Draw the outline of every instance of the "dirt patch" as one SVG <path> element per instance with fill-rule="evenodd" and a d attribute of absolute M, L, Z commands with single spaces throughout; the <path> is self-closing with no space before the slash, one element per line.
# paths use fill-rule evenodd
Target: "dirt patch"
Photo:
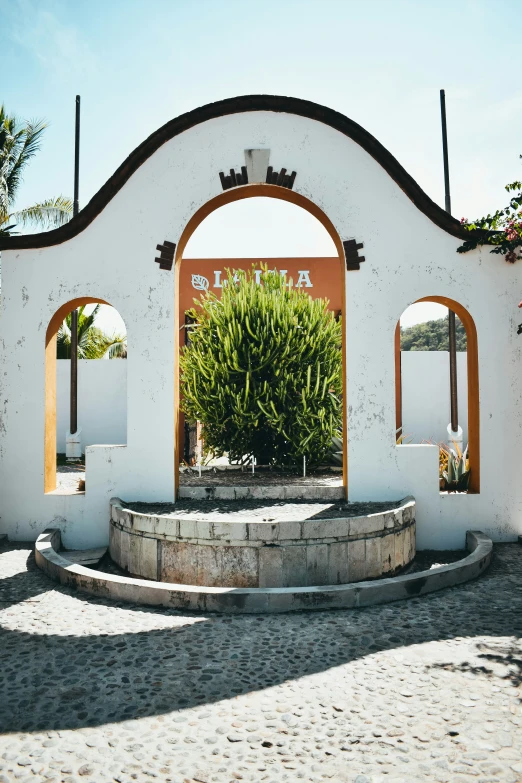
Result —
<path fill-rule="evenodd" d="M 203 470 L 200 478 L 197 470 L 186 471 L 180 472 L 180 486 L 272 486 L 276 485 L 293 486 L 309 486 L 313 485 L 330 486 L 343 486 L 342 471 L 323 470 L 311 472 L 305 477 L 295 472 L 265 469 L 261 468 L 256 470 L 254 474 L 248 469 L 215 469 Z"/>
<path fill-rule="evenodd" d="M 466 557 L 469 553 L 464 550 L 425 550 L 417 552 L 415 558 L 403 572 L 403 574 L 413 573 L 428 570 L 456 562 Z"/>

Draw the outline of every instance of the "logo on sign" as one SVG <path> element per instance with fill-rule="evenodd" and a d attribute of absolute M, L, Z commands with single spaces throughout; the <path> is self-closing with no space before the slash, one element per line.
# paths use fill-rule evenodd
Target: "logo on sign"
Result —
<path fill-rule="evenodd" d="M 192 277 L 192 285 L 194 289 L 203 291 L 207 291 L 209 287 L 209 282 L 207 278 L 201 275 L 193 274 Z"/>

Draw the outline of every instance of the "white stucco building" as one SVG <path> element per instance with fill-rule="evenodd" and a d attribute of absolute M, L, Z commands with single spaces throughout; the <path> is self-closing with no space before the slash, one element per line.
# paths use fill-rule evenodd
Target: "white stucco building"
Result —
<path fill-rule="evenodd" d="M 485 248 L 465 254 L 455 253 L 465 235 L 459 223 L 432 202 L 387 150 L 360 126 L 336 112 L 306 101 L 274 96 L 245 96 L 205 106 L 168 122 L 135 150 L 74 220 L 59 229 L 39 234 L 0 239 L 2 254 L 2 306 L 0 316 L 0 530 L 14 540 L 34 539 L 46 527 L 60 527 L 65 546 L 81 548 L 108 542 L 109 499 L 116 495 L 130 500 L 171 501 L 175 498 L 176 451 L 178 323 L 177 278 L 186 243 L 197 226 L 213 210 L 236 199 L 265 196 L 288 200 L 314 214 L 330 233 L 338 251 L 342 270 L 344 315 L 346 484 L 349 500 L 381 500 L 413 495 L 417 502 L 417 542 L 419 549 L 461 547 L 467 528 L 481 529 L 496 541 L 512 540 L 522 532 L 522 485 L 517 476 L 522 457 L 521 340 L 516 333 L 522 266 L 508 264 Z M 440 494 L 436 446 L 395 446 L 395 329 L 401 314 L 411 304 L 425 297 L 454 308 L 466 327 L 468 339 L 468 428 L 472 476 L 469 494 Z M 56 417 L 56 331 L 64 316 L 80 303 L 103 301 L 118 308 L 128 332 L 126 445 L 90 446 L 86 453 L 86 493 L 70 495 L 55 491 Z M 156 263 L 158 243 L 163 246 L 162 263 Z"/>

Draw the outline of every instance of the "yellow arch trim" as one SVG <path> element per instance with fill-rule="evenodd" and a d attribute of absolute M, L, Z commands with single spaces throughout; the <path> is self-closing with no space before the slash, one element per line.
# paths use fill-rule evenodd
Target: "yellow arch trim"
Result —
<path fill-rule="evenodd" d="M 224 205 L 248 198 L 259 197 L 275 198 L 292 203 L 306 210 L 322 224 L 332 238 L 338 254 L 341 267 L 342 293 L 342 313 L 345 314 L 345 293 L 346 271 L 344 250 L 341 238 L 331 221 L 321 208 L 305 196 L 283 187 L 261 183 L 234 187 L 221 193 L 207 202 L 197 210 L 189 220 L 181 235 L 176 250 L 174 308 L 175 319 L 174 394 L 174 423 L 175 441 L 174 478 L 175 494 L 177 495 L 179 476 L 179 447 L 177 435 L 179 427 L 179 404 L 180 398 L 179 375 L 179 271 L 184 251 L 191 236 L 206 217 Z M 346 499 L 348 486 L 347 429 L 346 368 L 346 347 L 345 328 L 343 328 L 342 352 L 343 382 L 343 482 Z"/>
<path fill-rule="evenodd" d="M 478 346 L 477 329 L 473 318 L 467 309 L 455 300 L 442 296 L 428 296 L 418 300 L 414 303 L 432 302 L 443 305 L 454 311 L 464 325 L 467 339 L 467 376 L 468 398 L 468 441 L 470 466 L 471 472 L 468 493 L 477 495 L 480 491 L 480 420 Z M 397 426 L 402 426 L 402 414 L 400 403 L 401 388 L 400 383 L 400 341 L 397 337 L 398 332 L 396 332 L 395 351 L 396 373 L 396 417 Z"/>
<path fill-rule="evenodd" d="M 57 333 L 62 322 L 71 311 L 79 307 L 92 303 L 109 304 L 102 299 L 87 297 L 80 297 L 63 304 L 53 315 L 46 330 L 45 347 L 45 378 L 44 431 L 44 493 L 53 492 L 56 488 L 56 373 Z"/>

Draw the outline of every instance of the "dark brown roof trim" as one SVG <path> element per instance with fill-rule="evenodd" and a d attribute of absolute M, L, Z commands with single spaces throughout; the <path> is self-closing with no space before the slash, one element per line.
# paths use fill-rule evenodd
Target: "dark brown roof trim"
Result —
<path fill-rule="evenodd" d="M 260 111 L 282 112 L 304 117 L 323 123 L 346 135 L 358 144 L 379 163 L 418 208 L 438 226 L 453 236 L 463 239 L 469 239 L 470 235 L 457 221 L 431 200 L 399 163 L 375 138 L 358 124 L 336 111 L 312 102 L 291 97 L 264 95 L 252 95 L 231 98 L 206 105 L 171 120 L 152 134 L 134 150 L 79 214 L 68 223 L 54 230 L 34 234 L 0 238 L 0 249 L 8 250 L 46 247 L 65 242 L 82 232 L 100 213 L 140 166 L 166 142 L 187 130 L 209 120 L 233 114 Z"/>

